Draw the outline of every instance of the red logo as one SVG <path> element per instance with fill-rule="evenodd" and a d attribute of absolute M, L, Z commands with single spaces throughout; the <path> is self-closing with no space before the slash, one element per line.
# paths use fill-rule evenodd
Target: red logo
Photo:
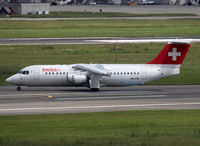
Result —
<path fill-rule="evenodd" d="M 60 69 L 52 68 L 42 68 L 42 71 L 45 72 L 56 72 L 60 71 Z"/>

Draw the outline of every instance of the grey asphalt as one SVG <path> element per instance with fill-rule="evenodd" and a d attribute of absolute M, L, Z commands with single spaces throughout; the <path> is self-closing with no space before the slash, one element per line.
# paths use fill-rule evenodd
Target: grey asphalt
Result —
<path fill-rule="evenodd" d="M 46 21 L 63 20 L 114 20 L 118 19 L 129 20 L 160 20 L 177 19 L 200 19 L 200 15 L 196 15 L 198 16 L 161 16 L 163 17 L 159 16 L 145 17 L 97 17 L 81 18 L 19 18 L 21 17 L 15 18 L 0 18 L 0 20 L 5 20 L 22 21 Z"/>
<path fill-rule="evenodd" d="M 192 19 L 200 19 L 200 6 L 192 6 L 172 5 L 138 5 L 134 6 L 122 5 L 98 5 L 94 6 L 88 5 L 63 5 L 61 6 L 50 6 L 50 11 L 57 11 L 61 13 L 64 12 L 81 12 L 85 13 L 86 12 L 90 12 L 99 13 L 100 8 L 103 12 L 116 12 L 121 13 L 140 14 L 164 14 L 168 13 L 179 14 L 194 14 L 197 16 L 189 16 L 185 15 L 181 16 L 174 16 L 166 17 L 168 16 L 159 17 L 155 16 L 151 17 L 108 17 L 94 18 L 96 17 L 90 18 L 0 18 L 0 20 L 13 20 L 32 21 L 38 21 L 65 20 L 79 20 L 106 19 L 132 19 L 134 20 L 143 19 L 147 20 L 148 19 L 152 20 L 175 19 L 191 18 Z"/>
<path fill-rule="evenodd" d="M 101 88 L 100 92 L 91 92 L 88 88 L 78 87 L 33 87 L 23 87 L 21 92 L 16 91 L 16 87 L 12 86 L 0 87 L 0 115 L 12 115 L 35 114 L 60 113 L 70 113 L 93 112 L 113 111 L 134 110 L 156 110 L 189 109 L 200 109 L 200 85 L 153 85 L 155 86 L 147 85 L 142 86 L 122 87 L 107 87 Z"/>
<path fill-rule="evenodd" d="M 0 39 L 0 45 L 32 45 L 51 44 L 96 44 L 121 43 L 149 43 L 168 42 L 168 41 L 177 39 L 182 40 L 190 40 L 194 42 L 200 42 L 200 37 L 178 37 L 180 38 L 174 37 L 81 37 L 79 38 L 19 38 L 13 39 L 15 38 L 9 39 Z"/>
<path fill-rule="evenodd" d="M 123 13 L 142 14 L 154 14 L 171 13 L 181 13 L 183 14 L 188 13 L 193 14 L 200 15 L 200 6 L 191 6 L 173 5 L 138 5 L 134 6 L 122 5 L 98 5 L 94 6 L 88 5 L 63 5 L 61 6 L 52 6 L 50 7 L 50 11 L 58 11 L 63 12 L 61 11 L 82 12 L 99 12 L 100 9 L 102 9 L 102 12 L 119 12 Z"/>

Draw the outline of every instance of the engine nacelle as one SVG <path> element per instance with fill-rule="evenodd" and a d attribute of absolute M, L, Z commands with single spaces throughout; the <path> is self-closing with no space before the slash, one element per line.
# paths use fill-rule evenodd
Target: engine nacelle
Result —
<path fill-rule="evenodd" d="M 67 79 L 69 83 L 76 84 L 82 84 L 87 83 L 87 76 L 85 75 L 72 74 L 68 74 Z"/>

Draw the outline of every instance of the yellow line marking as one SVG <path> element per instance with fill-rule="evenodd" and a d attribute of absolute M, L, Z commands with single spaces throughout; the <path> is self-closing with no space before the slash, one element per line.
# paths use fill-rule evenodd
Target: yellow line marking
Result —
<path fill-rule="evenodd" d="M 52 96 L 47 96 L 47 98 L 52 98 Z"/>
<path fill-rule="evenodd" d="M 54 97 L 50 95 L 40 94 L 42 96 L 49 99 L 50 99 Z"/>

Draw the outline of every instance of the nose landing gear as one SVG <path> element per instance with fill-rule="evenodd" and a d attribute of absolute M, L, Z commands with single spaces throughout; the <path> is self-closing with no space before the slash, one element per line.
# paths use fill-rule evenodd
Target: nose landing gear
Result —
<path fill-rule="evenodd" d="M 21 87 L 17 87 L 17 91 L 21 91 Z"/>

